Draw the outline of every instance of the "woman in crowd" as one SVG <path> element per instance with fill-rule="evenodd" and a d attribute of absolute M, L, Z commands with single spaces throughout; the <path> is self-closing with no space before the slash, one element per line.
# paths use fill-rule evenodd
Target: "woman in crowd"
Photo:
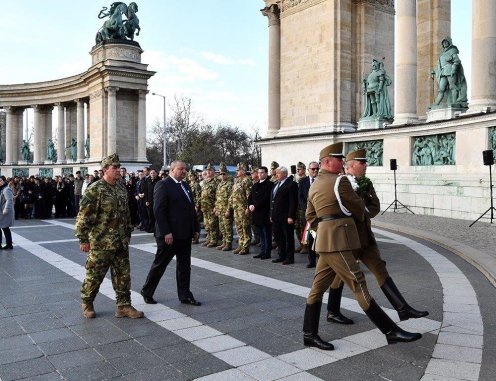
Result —
<path fill-rule="evenodd" d="M 5 176 L 0 176 L 0 227 L 2 230 L 6 240 L 6 245 L 1 247 L 2 240 L 2 236 L 0 233 L 0 249 L 4 250 L 13 249 L 12 236 L 10 230 L 10 226 L 14 225 L 14 207 L 13 194 L 12 190 L 8 185 Z"/>

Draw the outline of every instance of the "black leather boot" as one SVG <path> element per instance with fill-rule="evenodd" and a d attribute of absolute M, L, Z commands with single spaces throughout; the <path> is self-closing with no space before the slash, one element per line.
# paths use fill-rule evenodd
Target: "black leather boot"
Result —
<path fill-rule="evenodd" d="M 303 330 L 304 334 L 304 345 L 307 346 L 316 347 L 323 350 L 333 350 L 334 346 L 329 343 L 324 341 L 319 337 L 318 332 L 320 314 L 322 302 L 318 302 L 313 304 L 307 304 L 305 310 Z"/>
<path fill-rule="evenodd" d="M 414 333 L 408 332 L 403 330 L 395 324 L 385 312 L 378 306 L 373 298 L 368 309 L 365 313 L 369 318 L 381 331 L 386 337 L 388 344 L 394 344 L 398 342 L 412 342 L 418 340 L 423 336 L 419 333 Z"/>
<path fill-rule="evenodd" d="M 420 311 L 416 310 L 409 305 L 408 304 L 400 293 L 392 279 L 393 278 L 388 277 L 385 282 L 381 288 L 383 292 L 393 307 L 398 313 L 400 320 L 403 321 L 407 320 L 411 318 L 419 318 L 427 316 L 429 314 L 428 311 Z"/>
<path fill-rule="evenodd" d="M 340 305 L 344 283 L 340 283 L 342 284 L 337 289 L 329 288 L 329 295 L 327 309 L 328 310 L 327 317 L 327 321 L 336 323 L 348 325 L 353 324 L 353 320 L 348 318 L 341 314 L 340 309 Z"/>

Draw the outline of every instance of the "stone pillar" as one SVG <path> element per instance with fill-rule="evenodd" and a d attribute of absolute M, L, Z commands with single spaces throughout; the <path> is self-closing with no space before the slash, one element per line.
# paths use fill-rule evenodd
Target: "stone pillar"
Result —
<path fill-rule="evenodd" d="M 41 153 L 42 157 L 42 161 L 43 163 L 46 159 L 47 148 L 48 140 L 53 138 L 52 137 L 52 116 L 53 106 L 44 106 L 42 111 L 44 128 L 44 134 L 42 142 Z"/>
<path fill-rule="evenodd" d="M 17 116 L 15 113 L 14 108 L 9 106 L 10 107 L 5 107 L 6 111 L 6 145 L 5 160 L 5 164 L 13 164 L 18 161 L 16 159 L 14 163 L 14 154 L 19 148 L 17 145 L 17 135 L 16 131 L 17 127 Z"/>
<path fill-rule="evenodd" d="M 416 0 L 403 0 L 401 1 L 396 1 L 395 44 L 395 79 L 396 77 L 394 104 L 395 104 L 394 121 L 394 125 L 410 123 L 417 120 L 416 95 L 417 97 L 417 39 L 416 16 Z"/>
<path fill-rule="evenodd" d="M 106 156 L 113 154 L 111 153 L 116 153 L 116 136 L 117 114 L 117 105 L 116 94 L 119 89 L 116 87 L 107 87 L 108 99 L 108 108 L 107 112 L 108 116 L 107 121 L 107 152 L 103 155 Z"/>
<path fill-rule="evenodd" d="M 472 55 L 471 59 L 472 71 L 472 76 L 471 99 L 469 103 L 469 112 L 489 111 L 488 108 L 492 111 L 496 111 L 496 2 L 493 0 L 472 0 Z"/>
<path fill-rule="evenodd" d="M 280 66 L 281 60 L 281 46 L 280 17 L 280 9 L 277 4 L 273 4 L 261 10 L 262 14 L 268 17 L 269 41 L 269 52 L 268 99 L 268 128 L 267 137 L 271 137 L 277 134 L 280 128 L 281 118 L 281 93 L 280 86 L 281 70 Z"/>
<path fill-rule="evenodd" d="M 57 163 L 60 164 L 65 163 L 66 159 L 65 154 L 65 124 L 64 111 L 64 107 L 62 103 L 56 104 L 57 108 L 57 118 L 58 122 L 57 131 Z"/>
<path fill-rule="evenodd" d="M 13 161 L 16 163 L 19 161 L 20 153 L 20 148 L 23 142 L 24 119 L 24 117 L 25 109 L 17 109 L 16 114 L 17 116 L 16 121 L 16 125 L 14 138 L 17 142 L 16 147 L 17 145 L 17 149 L 14 151 L 15 153 Z M 26 118 L 27 116 L 27 110 L 26 112 Z"/>
<path fill-rule="evenodd" d="M 140 90 L 138 93 L 139 94 L 138 111 L 138 120 L 137 143 L 137 161 L 147 162 L 146 155 L 146 94 L 149 92 Z"/>
<path fill-rule="evenodd" d="M 80 98 L 75 101 L 77 104 L 77 158 L 77 162 L 83 162 L 85 157 L 84 150 L 84 145 L 85 141 L 84 136 L 84 102 Z"/>
<path fill-rule="evenodd" d="M 42 163 L 42 140 L 44 137 L 45 132 L 44 125 L 44 120 L 43 123 L 41 119 L 40 106 L 38 105 L 33 105 L 32 107 L 34 112 L 33 125 L 33 142 L 34 146 L 33 153 L 33 164 L 38 164 Z"/>

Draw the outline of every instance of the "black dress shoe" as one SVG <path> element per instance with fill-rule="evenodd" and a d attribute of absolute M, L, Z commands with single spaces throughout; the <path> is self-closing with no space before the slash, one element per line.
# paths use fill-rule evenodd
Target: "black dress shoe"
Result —
<path fill-rule="evenodd" d="M 269 259 L 272 257 L 269 255 L 264 255 L 259 258 L 262 260 Z"/>
<path fill-rule="evenodd" d="M 305 334 L 304 337 L 304 345 L 307 346 L 314 347 L 318 348 L 322 350 L 333 350 L 334 346 L 330 343 L 324 341 L 316 334 Z"/>
<path fill-rule="evenodd" d="M 0 246 L 0 249 L 3 250 L 12 250 L 13 248 L 12 244 L 4 246 Z"/>
<path fill-rule="evenodd" d="M 311 264 L 307 264 L 306 268 L 315 268 L 316 266 L 316 264 L 314 263 L 309 263 Z"/>
<path fill-rule="evenodd" d="M 327 317 L 327 321 L 330 322 L 336 323 L 338 324 L 349 325 L 354 323 L 353 320 L 346 317 L 339 312 L 334 312 L 328 311 Z"/>
<path fill-rule="evenodd" d="M 275 258 L 277 259 L 272 260 L 272 263 L 279 263 L 284 262 L 284 259 L 279 258 Z"/>
<path fill-rule="evenodd" d="M 254 255 L 253 258 L 262 258 L 262 254 L 257 254 L 259 255 Z"/>
<path fill-rule="evenodd" d="M 142 289 L 140 292 L 143 297 L 144 302 L 147 304 L 157 304 L 157 302 L 153 297 L 149 297 L 144 295 Z"/>
<path fill-rule="evenodd" d="M 189 297 L 191 298 L 188 298 L 180 300 L 182 304 L 188 304 L 196 306 L 200 306 L 201 304 L 201 302 L 196 301 L 193 297 Z"/>
<path fill-rule="evenodd" d="M 287 258 L 281 263 L 284 265 L 294 264 L 295 263 L 293 258 Z"/>

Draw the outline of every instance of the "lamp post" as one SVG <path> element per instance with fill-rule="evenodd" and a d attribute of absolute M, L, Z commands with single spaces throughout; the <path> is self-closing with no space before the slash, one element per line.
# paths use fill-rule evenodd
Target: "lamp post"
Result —
<path fill-rule="evenodd" d="M 166 97 L 163 95 L 156 93 L 152 92 L 152 95 L 161 97 L 163 100 L 163 166 L 165 170 L 167 166 L 167 151 L 166 147 L 167 141 L 166 118 Z"/>

